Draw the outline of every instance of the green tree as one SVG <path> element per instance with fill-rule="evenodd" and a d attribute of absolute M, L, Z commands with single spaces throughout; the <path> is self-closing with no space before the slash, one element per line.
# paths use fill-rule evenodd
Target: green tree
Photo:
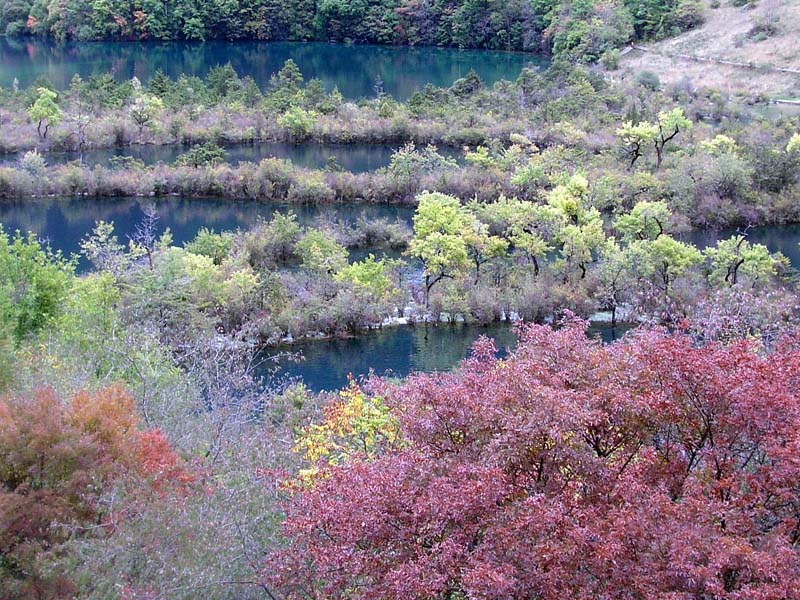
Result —
<path fill-rule="evenodd" d="M 226 156 L 226 150 L 214 141 L 209 141 L 202 144 L 198 144 L 193 146 L 186 152 L 180 155 L 176 160 L 176 164 L 184 166 L 190 166 L 196 168 L 203 166 L 211 166 L 216 165 L 224 161 Z"/>
<path fill-rule="evenodd" d="M 446 278 L 452 278 L 466 269 L 470 261 L 464 233 L 474 218 L 466 212 L 458 199 L 439 193 L 426 192 L 418 197 L 418 205 L 414 218 L 414 237 L 409 247 L 408 254 L 420 260 L 424 267 L 426 307 L 429 301 L 431 288 L 437 283 Z"/>
<path fill-rule="evenodd" d="M 727 239 L 718 241 L 716 246 L 707 248 L 704 252 L 710 262 L 709 279 L 716 284 L 724 283 L 731 286 L 736 285 L 743 276 L 753 283 L 766 280 L 775 273 L 776 260 L 771 256 L 768 248 L 761 244 L 752 244 L 746 240 L 745 236 L 740 234 Z"/>
<path fill-rule="evenodd" d="M 669 294 L 672 284 L 676 278 L 686 273 L 689 269 L 702 263 L 703 257 L 699 250 L 692 245 L 678 241 L 668 235 L 661 235 L 654 240 L 642 240 L 631 243 L 630 248 L 633 268 L 640 277 L 652 278 L 665 294 Z"/>
<path fill-rule="evenodd" d="M 129 112 L 131 117 L 138 128 L 139 136 L 141 137 L 144 127 L 149 125 L 164 105 L 162 100 L 156 96 L 144 93 L 138 93 L 130 107 Z"/>
<path fill-rule="evenodd" d="M 646 147 L 655 142 L 658 133 L 658 127 L 651 123 L 645 122 L 634 124 L 630 121 L 626 121 L 621 127 L 617 129 L 616 134 L 622 142 L 623 146 L 623 151 L 629 161 L 629 168 L 633 168 L 636 163 L 643 155 Z"/>
<path fill-rule="evenodd" d="M 60 123 L 63 117 L 62 111 L 56 102 L 58 96 L 56 92 L 40 86 L 37 90 L 37 98 L 33 104 L 29 109 L 28 113 L 31 119 L 37 123 L 37 131 L 40 138 L 45 139 L 51 126 L 54 127 Z"/>
<path fill-rule="evenodd" d="M 636 240 L 655 239 L 664 233 L 672 214 L 668 206 L 663 201 L 639 201 L 630 212 L 617 218 L 614 224 L 615 229 L 621 233 L 625 242 L 631 242 Z"/>
<path fill-rule="evenodd" d="M 296 251 L 302 262 L 304 268 L 316 273 L 335 274 L 346 266 L 348 253 L 346 249 L 334 239 L 322 231 L 315 229 L 309 229 L 296 244 Z"/>
<path fill-rule="evenodd" d="M 378 260 L 373 254 L 369 254 L 367 258 L 361 261 L 350 264 L 339 271 L 335 276 L 336 281 L 352 284 L 358 289 L 365 292 L 377 301 L 385 300 L 396 291 L 388 272 L 386 260 L 382 259 Z"/>
<path fill-rule="evenodd" d="M 656 168 L 657 170 L 661 168 L 665 146 L 683 131 L 690 131 L 692 127 L 692 122 L 685 115 L 682 108 L 677 107 L 669 111 L 661 112 L 658 116 L 657 127 L 658 131 L 654 143 L 657 157 Z"/>
<path fill-rule="evenodd" d="M 41 329 L 59 314 L 73 282 L 74 261 L 65 260 L 59 253 L 52 253 L 48 248 L 41 245 L 33 234 L 23 236 L 16 234 L 12 239 L 0 229 L 0 334 L 9 332 L 17 345 L 29 335 Z"/>

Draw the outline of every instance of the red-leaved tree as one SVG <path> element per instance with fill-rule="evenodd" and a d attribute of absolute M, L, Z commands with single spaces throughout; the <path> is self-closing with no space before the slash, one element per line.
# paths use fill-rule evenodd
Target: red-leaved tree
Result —
<path fill-rule="evenodd" d="M 583 323 L 568 323 L 558 331 L 542 326 L 521 326 L 518 350 L 503 360 L 496 359 L 493 344 L 483 339 L 457 373 L 414 376 L 398 387 L 380 381 L 371 392 L 384 396 L 399 416 L 407 443 L 375 457 L 351 458 L 345 465 L 331 466 L 309 486 L 295 486 L 287 503 L 286 548 L 268 558 L 264 579 L 288 598 L 409 599 L 736 599 L 759 600 L 800 598 L 800 344 L 790 339 L 767 354 L 748 342 L 696 347 L 687 336 L 641 331 L 607 347 L 586 338 Z"/>
<path fill-rule="evenodd" d="M 133 399 L 123 388 L 114 386 L 93 393 L 81 392 L 69 401 L 63 401 L 50 389 L 39 389 L 32 394 L 0 398 L 0 591 L 0 598 L 72 598 L 75 590 L 67 574 L 48 568 L 48 555 L 58 552 L 60 545 L 75 535 L 101 535 L 111 532 L 121 515 L 102 510 L 101 497 L 124 482 L 127 497 L 164 493 L 167 489 L 184 491 L 193 478 L 160 432 L 141 430 Z"/>

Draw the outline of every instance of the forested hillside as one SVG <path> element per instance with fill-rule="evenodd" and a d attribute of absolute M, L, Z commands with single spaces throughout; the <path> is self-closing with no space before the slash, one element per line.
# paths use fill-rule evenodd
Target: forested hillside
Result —
<path fill-rule="evenodd" d="M 60 40 L 121 39 L 152 40 L 184 39 L 189 40 L 225 39 L 354 41 L 360 43 L 431 45 L 554 52 L 595 60 L 605 50 L 634 38 L 672 36 L 696 25 L 703 19 L 698 0 L 280 0 L 132 0 L 5 0 L 0 11 L 0 29 L 10 35 L 46 35 Z"/>

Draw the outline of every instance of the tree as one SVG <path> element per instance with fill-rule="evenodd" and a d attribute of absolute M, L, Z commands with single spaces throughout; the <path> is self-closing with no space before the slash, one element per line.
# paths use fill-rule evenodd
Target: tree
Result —
<path fill-rule="evenodd" d="M 630 161 L 629 168 L 633 168 L 638 159 L 642 157 L 645 149 L 648 145 L 653 144 L 656 154 L 656 170 L 660 169 L 663 161 L 664 150 L 667 144 L 673 140 L 681 131 L 689 131 L 692 127 L 692 123 L 684 114 L 680 106 L 668 111 L 659 112 L 656 124 L 645 121 L 635 124 L 630 121 L 626 122 L 615 132 L 623 143 L 623 151 Z"/>
<path fill-rule="evenodd" d="M 561 245 L 561 256 L 565 271 L 565 280 L 570 271 L 575 267 L 580 271 L 581 279 L 585 278 L 588 264 L 594 259 L 605 238 L 601 214 L 597 209 L 588 205 L 588 182 L 582 174 L 574 174 L 569 180 L 553 189 L 548 196 L 548 205 L 560 214 L 563 223 L 558 231 L 557 238 Z"/>
<path fill-rule="evenodd" d="M 468 250 L 463 233 L 471 220 L 458 199 L 439 193 L 426 192 L 418 197 L 418 206 L 414 216 L 414 238 L 409 246 L 408 254 L 420 260 L 424 268 L 426 308 L 428 304 L 432 287 L 443 279 L 454 277 L 468 266 L 469 262 Z"/>
<path fill-rule="evenodd" d="M 4 329 L 12 335 L 17 345 L 27 337 L 41 330 L 58 315 L 73 283 L 74 262 L 65 260 L 60 254 L 51 252 L 49 248 L 42 246 L 33 234 L 24 237 L 17 233 L 12 239 L 0 229 L 0 338 Z"/>
<path fill-rule="evenodd" d="M 339 271 L 335 276 L 336 281 L 352 284 L 358 289 L 367 293 L 373 300 L 382 301 L 392 295 L 396 290 L 388 274 L 386 259 L 377 260 L 371 252 L 366 259 L 350 264 Z"/>
<path fill-rule="evenodd" d="M 40 139 L 45 139 L 51 126 L 57 126 L 62 120 L 63 114 L 56 102 L 58 95 L 56 92 L 40 86 L 37 90 L 38 95 L 33 105 L 29 108 L 28 113 L 31 119 L 37 123 L 37 131 Z M 44 129 L 41 128 L 44 124 Z"/>
<path fill-rule="evenodd" d="M 741 276 L 745 276 L 754 286 L 757 282 L 768 280 L 775 272 L 776 263 L 766 246 L 759 244 L 751 244 L 742 233 L 724 240 L 719 240 L 716 246 L 707 248 L 703 253 L 709 258 L 711 265 L 709 276 L 710 280 L 715 283 L 724 283 L 730 286 L 736 285 L 739 281 Z"/>
<path fill-rule="evenodd" d="M 664 148 L 671 141 L 682 131 L 689 131 L 692 127 L 692 123 L 684 114 L 682 108 L 676 107 L 670 111 L 659 113 L 658 117 L 657 126 L 658 132 L 655 138 L 654 143 L 657 157 L 656 170 L 660 169 L 662 164 Z"/>
<path fill-rule="evenodd" d="M 665 295 L 669 294 L 672 284 L 676 278 L 684 274 L 692 267 L 699 265 L 702 261 L 702 254 L 694 246 L 676 240 L 668 235 L 660 235 L 654 240 L 642 240 L 634 242 L 629 245 L 634 270 L 639 277 L 647 278 L 655 277 L 655 282 Z"/>
<path fill-rule="evenodd" d="M 138 128 L 139 137 L 141 137 L 144 127 L 151 123 L 157 114 L 163 107 L 163 101 L 156 96 L 144 93 L 139 93 L 135 98 L 129 110 L 131 117 Z"/>
<path fill-rule="evenodd" d="M 0 398 L 0 546 L 4 551 L 0 563 L 0 585 L 9 598 L 71 597 L 75 591 L 68 574 L 48 564 L 48 560 L 62 552 L 60 545 L 73 538 L 106 535 L 113 532 L 116 520 L 125 517 L 122 503 L 113 514 L 102 509 L 102 496 L 127 477 L 134 492 L 188 484 L 192 479 L 160 432 L 141 430 L 133 398 L 121 387 L 109 387 L 93 393 L 79 392 L 71 400 L 63 401 L 50 389 L 39 389 L 28 395 Z"/>
<path fill-rule="evenodd" d="M 621 233 L 625 241 L 630 242 L 637 240 L 651 240 L 655 239 L 664 233 L 672 214 L 668 206 L 662 201 L 651 202 L 647 201 L 639 201 L 630 212 L 617 218 L 614 224 L 615 229 Z"/>
<path fill-rule="evenodd" d="M 348 253 L 346 249 L 334 239 L 322 231 L 315 229 L 309 229 L 296 244 L 296 251 L 302 262 L 304 268 L 316 273 L 332 274 L 336 273 L 346 266 Z"/>
<path fill-rule="evenodd" d="M 180 155 L 176 160 L 176 164 L 198 168 L 202 166 L 214 166 L 224 161 L 227 153 L 225 149 L 213 141 L 209 141 L 202 144 L 198 144 L 193 146 L 186 152 Z"/>
<path fill-rule="evenodd" d="M 800 153 L 800 133 L 795 133 L 790 139 L 786 146 L 786 150 L 787 154 Z"/>
<path fill-rule="evenodd" d="M 616 130 L 616 135 L 620 138 L 623 144 L 623 151 L 629 161 L 629 168 L 633 168 L 636 163 L 643 155 L 645 148 L 655 141 L 658 134 L 658 126 L 645 122 L 634 124 L 629 120 Z"/>
<path fill-rule="evenodd" d="M 545 326 L 521 326 L 517 350 L 498 360 L 492 343 L 482 340 L 457 372 L 414 376 L 397 386 L 375 381 L 372 391 L 399 417 L 401 443 L 345 455 L 310 486 L 295 488 L 286 501 L 286 548 L 269 556 L 263 576 L 288 598 L 408 599 L 449 598 L 486 598 L 559 600 L 563 598 L 757 598 L 777 600 L 797 595 L 800 576 L 798 541 L 800 418 L 800 351 L 796 337 L 767 354 L 751 343 L 697 346 L 689 336 L 643 331 L 607 346 L 586 338 L 583 324 L 570 322 L 557 331 Z"/>

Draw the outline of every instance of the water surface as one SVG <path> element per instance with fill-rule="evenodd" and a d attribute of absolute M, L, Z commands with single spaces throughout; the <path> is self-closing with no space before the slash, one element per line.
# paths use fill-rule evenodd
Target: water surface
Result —
<path fill-rule="evenodd" d="M 19 231 L 35 233 L 40 239 L 48 241 L 52 248 L 68 255 L 80 252 L 80 241 L 90 234 L 97 221 L 113 222 L 119 240 L 126 242 L 142 220 L 145 208 L 154 204 L 159 216 L 158 228 L 160 233 L 170 227 L 175 244 L 180 245 L 193 239 L 200 228 L 207 227 L 219 232 L 250 228 L 261 218 L 268 218 L 275 212 L 294 212 L 301 224 L 312 224 L 318 217 L 353 223 L 359 218 L 375 219 L 380 218 L 411 220 L 413 209 L 387 205 L 363 204 L 317 206 L 215 199 L 151 198 L 79 198 L 61 198 L 0 200 L 0 223 L 7 232 Z"/>
<path fill-rule="evenodd" d="M 498 323 L 487 326 L 456 324 L 421 325 L 387 328 L 352 338 L 304 342 L 285 349 L 302 354 L 303 360 L 296 362 L 280 360 L 281 374 L 301 380 L 313 391 L 334 390 L 345 387 L 350 376 L 359 379 L 373 373 L 377 375 L 403 378 L 414 372 L 449 371 L 469 355 L 471 347 L 480 335 L 494 339 L 501 356 L 516 345 L 516 338 L 511 324 Z M 619 325 L 614 329 L 607 323 L 594 323 L 589 329 L 589 335 L 598 337 L 607 342 L 617 339 L 629 328 Z"/>
<path fill-rule="evenodd" d="M 546 65 L 545 57 L 528 53 L 422 47 L 418 48 L 394 46 L 329 44 L 321 42 L 262 42 L 252 41 L 230 42 L 70 42 L 61 44 L 39 38 L 5 38 L 0 39 L 0 85 L 10 87 L 15 77 L 21 86 L 28 86 L 43 77 L 59 89 L 65 89 L 75 74 L 86 77 L 111 71 L 119 81 L 135 76 L 145 83 L 159 70 L 174 78 L 182 74 L 205 76 L 212 67 L 230 62 L 241 76 L 250 75 L 262 89 L 289 57 L 294 60 L 307 79 L 318 77 L 329 90 L 335 87 L 348 99 L 376 96 L 376 83 L 380 79 L 382 91 L 403 100 L 426 84 L 448 86 L 474 69 L 489 86 L 500 79 L 515 79 L 523 67 L 529 64 Z"/>
<path fill-rule="evenodd" d="M 356 173 L 369 172 L 388 166 L 399 145 L 383 144 L 314 144 L 310 143 L 296 144 L 280 142 L 260 142 L 251 144 L 241 144 L 226 146 L 225 162 L 234 165 L 244 162 L 260 162 L 263 158 L 274 157 L 291 160 L 295 166 L 311 169 L 335 168 Z M 83 151 L 82 162 L 89 167 L 97 165 L 109 166 L 113 157 L 132 157 L 150 165 L 159 163 L 172 164 L 182 154 L 190 149 L 186 146 L 176 144 L 172 145 L 135 145 L 118 148 L 88 149 Z M 81 160 L 80 152 L 47 152 L 42 154 L 47 165 L 55 165 Z M 440 147 L 437 151 L 444 156 L 459 159 L 462 153 L 458 148 Z M 19 153 L 0 155 L 0 164 L 15 164 L 19 159 Z"/>

